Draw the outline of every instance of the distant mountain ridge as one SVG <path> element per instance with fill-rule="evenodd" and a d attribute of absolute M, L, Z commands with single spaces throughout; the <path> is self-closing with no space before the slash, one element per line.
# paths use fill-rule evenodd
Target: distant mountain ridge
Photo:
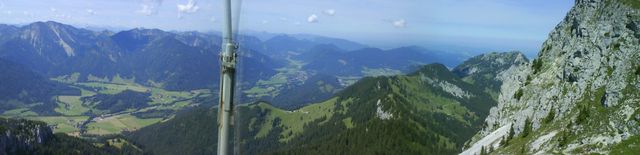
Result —
<path fill-rule="evenodd" d="M 311 49 L 312 52 L 308 52 L 298 56 L 304 60 L 308 60 L 309 64 L 305 65 L 304 68 L 324 74 L 342 76 L 356 75 L 363 76 L 366 69 L 375 69 L 384 68 L 396 70 L 408 73 L 413 71 L 423 65 L 431 63 L 442 63 L 449 67 L 452 67 L 464 61 L 465 56 L 453 54 L 443 54 L 438 52 L 415 46 L 402 47 L 388 50 L 384 50 L 376 48 L 367 48 L 351 51 L 346 51 L 331 45 L 318 45 Z"/>
<path fill-rule="evenodd" d="M 85 81 L 91 76 L 110 79 L 116 75 L 129 79 L 133 79 L 142 84 L 161 83 L 162 87 L 172 90 L 186 90 L 212 88 L 217 85 L 217 72 L 219 68 L 217 52 L 219 51 L 219 38 L 213 35 L 184 33 L 176 34 L 155 29 L 135 29 L 112 34 L 105 32 L 95 32 L 54 22 L 37 22 L 22 27 L 4 26 L 0 31 L 4 35 L 0 36 L 0 57 L 9 60 L 22 64 L 48 77 L 56 77 L 76 73 L 81 73 L 80 80 Z M 257 71 L 247 72 L 248 77 L 265 77 L 257 75 L 263 74 L 269 76 L 276 72 L 272 69 L 279 63 L 271 63 L 265 55 L 250 51 L 245 51 L 239 56 L 244 56 L 247 60 L 259 64 L 248 68 L 261 68 Z"/>

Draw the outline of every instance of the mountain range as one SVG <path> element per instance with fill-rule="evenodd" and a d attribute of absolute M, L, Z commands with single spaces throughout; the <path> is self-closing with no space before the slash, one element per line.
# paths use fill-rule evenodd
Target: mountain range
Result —
<path fill-rule="evenodd" d="M 50 21 L 48 22 L 37 22 L 24 26 L 0 25 L 0 58 L 23 66 L 46 78 L 66 78 L 73 77 L 70 82 L 110 82 L 117 77 L 143 85 L 175 91 L 186 91 L 200 89 L 216 89 L 218 81 L 219 64 L 217 61 L 221 40 L 220 36 L 208 33 L 190 32 L 168 32 L 156 29 L 135 29 L 118 32 L 103 31 L 97 32 Z M 280 72 L 276 70 L 289 64 L 288 58 L 300 60 L 305 64 L 302 71 L 310 76 L 317 74 L 337 76 L 361 77 L 366 76 L 363 72 L 379 69 L 385 69 L 409 72 L 421 64 L 440 62 L 450 66 L 462 62 L 466 56 L 453 54 L 436 56 L 436 53 L 419 47 L 407 47 L 384 51 L 346 40 L 312 35 L 287 35 L 281 34 L 263 41 L 255 37 L 242 35 L 238 37 L 240 48 L 240 84 L 247 89 L 255 87 L 258 80 L 267 80 Z M 402 61 L 384 61 L 388 58 L 398 59 Z M 317 57 L 312 60 L 306 59 L 309 55 Z M 334 53 L 341 50 L 340 54 Z M 300 83 L 304 83 L 304 77 Z"/>
<path fill-rule="evenodd" d="M 496 154 L 632 154 L 638 151 L 640 140 L 638 136 L 639 106 L 640 71 L 638 50 L 640 31 L 638 10 L 640 3 L 626 0 L 578 0 L 565 19 L 552 31 L 536 59 L 530 62 L 520 53 L 490 53 L 469 59 L 451 70 L 440 64 L 422 66 L 406 75 L 371 77 L 364 78 L 340 91 L 328 99 L 289 110 L 280 109 L 267 102 L 261 102 L 239 107 L 238 126 L 240 130 L 238 141 L 240 154 L 383 154 L 387 153 L 406 154 Z M 336 59 L 346 50 L 324 45 L 321 49 Z M 139 143 L 156 148 L 167 146 L 165 141 L 154 139 L 152 143 Z M 299 55 L 300 59 L 311 59 L 322 56 L 315 53 L 304 53 Z M 134 132 L 131 140 L 136 141 L 138 133 Z M 168 120 L 166 125 L 179 123 Z M 157 131 L 160 125 L 152 125 Z"/>
<path fill-rule="evenodd" d="M 165 133 L 195 129 L 172 125 L 174 121 L 193 119 L 193 123 L 207 117 L 200 117 L 198 111 L 203 107 L 211 107 L 215 102 L 219 68 L 217 52 L 220 48 L 221 39 L 217 34 L 194 32 L 168 32 L 156 29 L 134 29 L 117 32 L 88 30 L 50 21 L 34 23 L 22 26 L 0 25 L 0 90 L 0 111 L 3 117 L 22 118 L 44 121 L 50 125 L 47 129 L 82 137 L 87 142 L 71 137 L 63 137 L 62 145 L 67 140 L 79 143 L 91 143 L 105 145 L 87 149 L 104 153 L 138 153 L 142 151 L 160 154 L 162 148 L 181 150 L 202 145 L 210 146 L 212 141 L 195 142 L 182 148 L 174 148 L 156 144 L 167 141 L 151 135 L 161 129 Z M 466 56 L 453 53 L 443 54 L 420 47 L 415 46 L 384 50 L 341 39 L 311 35 L 276 35 L 264 41 L 252 36 L 239 35 L 239 83 L 242 101 L 253 104 L 243 106 L 240 110 L 284 111 L 317 107 L 319 102 L 328 105 L 339 105 L 338 100 L 357 100 L 357 106 L 371 106 L 358 90 L 365 87 L 372 88 L 371 80 L 383 82 L 385 89 L 381 91 L 401 96 L 393 87 L 408 85 L 390 82 L 385 76 L 397 75 L 401 79 L 410 79 L 414 84 L 418 75 L 400 76 L 406 73 L 417 73 L 426 64 L 439 62 L 447 65 L 431 65 L 427 68 L 449 73 L 461 87 L 475 87 L 461 82 L 459 78 L 448 71 L 454 65 L 461 63 Z M 237 119 L 261 119 L 250 129 L 260 130 L 267 135 L 285 135 L 279 130 L 292 124 L 276 123 L 265 116 L 276 118 L 275 114 L 263 112 L 264 116 L 248 115 Z M 487 114 L 474 112 L 466 115 L 475 119 L 471 122 L 461 119 L 466 114 L 458 113 L 456 123 L 469 135 L 479 128 L 476 123 Z M 251 135 L 251 140 L 246 142 L 247 146 L 257 143 L 271 143 L 278 146 L 280 152 L 298 152 L 276 138 Z M 470 105 L 466 99 L 452 99 L 450 104 L 466 104 L 454 106 L 469 111 L 480 110 L 496 103 L 490 100 L 479 105 Z M 375 117 L 359 118 L 355 111 L 348 113 L 336 114 L 336 124 L 354 116 L 358 122 L 354 125 L 372 121 Z M 445 153 L 461 146 L 462 138 L 454 138 L 442 143 L 445 148 L 431 148 Z M 433 132 L 421 129 L 415 133 L 434 136 L 441 134 L 448 136 L 453 133 L 443 131 Z M 319 134 L 312 130 L 301 132 L 302 127 L 294 123 L 296 135 Z M 434 112 L 435 117 L 414 119 L 422 123 L 448 116 Z M 377 95 L 386 102 L 405 102 L 400 98 L 384 98 L 382 92 Z M 304 118 L 307 123 L 318 122 L 318 116 Z M 300 143 L 308 141 L 292 135 L 290 140 Z M 211 152 L 216 149 L 188 149 L 193 151 Z M 247 150 L 256 153 L 265 147 L 261 146 Z M 474 88 L 473 92 L 486 96 L 482 90 Z M 212 126 L 200 129 L 204 135 Z M 326 131 L 335 130 L 337 126 L 329 126 Z M 190 131 L 186 137 L 192 136 L 199 137 Z M 119 148 L 111 148 L 109 144 L 117 144 Z M 127 137 L 117 137 L 121 133 L 126 133 Z M 425 85 L 419 89 L 433 89 Z M 421 101 L 411 100 L 412 105 Z M 389 57 L 398 61 L 387 61 Z M 358 82 L 362 78 L 369 82 Z M 331 114 L 336 111 L 328 107 Z"/>
<path fill-rule="evenodd" d="M 470 137 L 483 126 L 483 120 L 489 113 L 489 108 L 497 104 L 497 98 L 493 98 L 488 92 L 498 92 L 485 85 L 477 85 L 462 79 L 487 80 L 476 74 L 499 75 L 506 69 L 528 63 L 521 53 L 493 53 L 479 56 L 470 60 L 482 60 L 465 62 L 465 67 L 480 68 L 482 72 L 468 73 L 461 76 L 455 74 L 442 64 L 427 65 L 408 75 L 367 77 L 348 87 L 329 98 L 297 109 L 285 110 L 273 106 L 267 102 L 257 102 L 253 104 L 239 106 L 236 127 L 240 129 L 238 133 L 240 154 L 357 154 L 395 153 L 418 154 L 432 153 L 441 154 L 452 154 L 458 152 Z M 215 132 L 201 133 L 214 140 L 194 142 L 189 137 L 197 136 L 200 132 L 193 133 L 184 131 L 214 131 L 218 128 L 212 123 L 201 123 L 207 120 L 214 120 L 218 109 L 197 108 L 174 119 L 160 124 L 150 126 L 128 134 L 129 139 L 153 154 L 171 154 L 178 150 L 192 150 L 186 154 L 201 153 L 213 153 L 215 149 Z M 184 149 L 193 145 L 170 145 L 173 144 L 195 144 L 204 148 L 192 149 Z M 490 68 L 499 64 L 511 66 L 500 68 Z M 502 83 L 496 79 L 495 83 Z"/>

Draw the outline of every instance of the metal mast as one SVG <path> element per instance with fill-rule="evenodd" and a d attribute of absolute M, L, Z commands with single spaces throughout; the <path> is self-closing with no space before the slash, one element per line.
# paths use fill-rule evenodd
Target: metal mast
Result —
<path fill-rule="evenodd" d="M 219 114 L 218 121 L 219 125 L 218 146 L 218 155 L 225 155 L 229 154 L 230 134 L 231 119 L 233 112 L 233 97 L 235 81 L 236 56 L 237 57 L 236 51 L 237 47 L 233 40 L 231 4 L 231 0 L 224 0 L 224 11 L 225 9 L 224 20 L 223 38 L 222 51 L 220 56 L 221 62 L 221 73 L 219 97 Z"/>

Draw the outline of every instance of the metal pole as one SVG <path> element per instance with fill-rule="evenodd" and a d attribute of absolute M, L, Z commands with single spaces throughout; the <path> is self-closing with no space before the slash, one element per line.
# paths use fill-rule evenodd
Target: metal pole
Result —
<path fill-rule="evenodd" d="M 218 146 L 218 155 L 225 155 L 229 154 L 229 134 L 231 123 L 231 119 L 233 111 L 233 96 L 235 80 L 236 52 L 237 48 L 233 40 L 231 4 L 231 0 L 224 0 L 225 17 L 224 21 L 225 23 L 223 31 L 223 40 L 222 51 L 220 56 L 221 60 L 221 75 L 219 101 L 219 114 L 218 121 L 219 125 Z"/>

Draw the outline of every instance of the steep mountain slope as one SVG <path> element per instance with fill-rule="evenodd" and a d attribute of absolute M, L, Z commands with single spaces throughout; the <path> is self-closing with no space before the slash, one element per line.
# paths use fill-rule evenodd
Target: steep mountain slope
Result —
<path fill-rule="evenodd" d="M 465 141 L 476 131 L 480 128 L 482 119 L 488 114 L 488 109 L 496 102 L 481 90 L 464 82 L 449 71 L 445 66 L 438 64 L 432 64 L 424 67 L 417 72 L 407 76 L 365 78 L 344 90 L 332 99 L 291 112 L 284 111 L 271 107 L 265 103 L 249 106 L 247 111 L 240 111 L 245 113 L 257 115 L 240 121 L 252 122 L 246 131 L 240 133 L 249 133 L 241 137 L 247 139 L 245 152 L 249 154 L 262 152 L 273 153 L 311 154 L 315 153 L 326 154 L 372 154 L 379 153 L 422 154 L 426 153 L 443 154 L 449 154 L 456 153 Z M 259 117 L 265 115 L 263 119 Z"/>
<path fill-rule="evenodd" d="M 489 108 L 498 102 L 485 92 L 487 88 L 479 87 L 467 82 L 440 64 L 431 64 L 423 67 L 412 74 L 387 77 L 368 77 L 363 79 L 328 99 L 311 104 L 292 111 L 282 110 L 264 102 L 258 102 L 254 104 L 239 106 L 236 126 L 239 130 L 240 154 L 370 154 L 383 153 L 416 154 L 453 154 L 459 152 L 465 142 L 482 127 L 482 122 L 489 112 Z M 150 151 L 156 153 L 170 152 L 187 148 L 172 145 L 193 142 L 181 137 L 189 137 L 200 131 L 215 131 L 216 109 L 196 109 L 198 114 L 189 112 L 163 123 L 147 127 L 132 133 L 131 139 Z M 486 59 L 479 59 L 493 62 L 498 58 L 511 61 L 503 61 L 518 66 L 526 59 L 520 54 L 506 53 L 499 57 L 494 54 L 489 54 Z M 496 67 L 494 72 L 482 72 L 494 75 L 504 71 Z M 203 141 L 200 145 L 211 147 L 216 143 Z M 474 62 L 467 65 L 472 67 Z M 180 135 L 175 137 L 167 135 Z"/>
<path fill-rule="evenodd" d="M 131 76 L 135 77 L 139 83 L 145 83 L 151 80 L 169 90 L 189 90 L 209 88 L 213 88 L 217 83 L 219 68 L 219 63 L 211 60 L 217 57 L 213 51 L 206 51 L 205 49 L 189 46 L 174 38 L 172 35 L 168 37 L 162 37 L 152 41 L 148 45 L 133 53 L 130 57 L 126 58 L 127 65 L 131 67 Z"/>
<path fill-rule="evenodd" d="M 57 83 L 50 81 L 27 68 L 21 65 L 2 59 L 0 59 L 0 85 L 0 108 L 0 112 L 4 112 L 8 110 L 23 108 L 32 108 L 36 112 L 40 114 L 50 114 L 55 113 L 51 107 L 57 106 L 53 98 L 55 95 L 67 95 L 80 94 L 79 90 Z"/>
<path fill-rule="evenodd" d="M 0 37 L 0 45 L 2 44 L 11 38 L 17 35 L 19 33 L 17 33 L 19 28 L 15 26 L 10 25 L 0 24 L 0 36 L 6 36 L 4 37 Z M 10 37 L 5 37 L 7 36 L 12 36 Z"/>
<path fill-rule="evenodd" d="M 498 98 L 500 88 L 503 84 L 501 79 L 498 78 L 498 74 L 503 73 L 499 71 L 505 71 L 512 67 L 515 64 L 520 65 L 524 65 L 530 61 L 520 52 L 516 52 L 500 53 L 492 52 L 471 58 L 460 65 L 459 65 L 452 70 L 457 76 L 462 77 L 464 81 L 468 82 L 487 89 L 484 91 L 490 94 L 495 98 Z"/>
<path fill-rule="evenodd" d="M 217 137 L 218 133 L 217 116 L 217 109 L 212 109 L 208 107 L 199 107 L 197 108 L 185 111 L 179 114 L 173 119 L 169 121 L 146 127 L 134 132 L 125 134 L 130 139 L 140 145 L 145 152 L 158 155 L 191 154 L 215 154 L 217 147 Z"/>
<path fill-rule="evenodd" d="M 578 0 L 562 22 L 553 30 L 544 44 L 538 58 L 528 65 L 511 69 L 509 74 L 505 74 L 501 77 L 506 80 L 502 88 L 498 106 L 492 109 L 490 115 L 486 120 L 487 127 L 471 141 L 477 143 L 467 153 L 478 153 L 481 147 L 498 146 L 498 153 L 539 153 L 543 154 L 560 153 L 576 154 L 599 153 L 608 153 L 622 144 L 622 150 L 613 150 L 618 153 L 630 150 L 639 150 L 629 145 L 637 142 L 639 132 L 640 82 L 640 26 L 640 2 L 624 0 Z M 508 139 L 502 145 L 497 141 Z M 519 137 L 509 136 L 511 132 Z"/>
<path fill-rule="evenodd" d="M 87 67 L 92 66 L 96 64 L 100 66 L 114 66 L 109 60 L 109 55 L 118 56 L 109 50 L 101 51 L 97 43 L 106 37 L 105 35 L 86 30 L 76 28 L 66 25 L 54 22 L 37 22 L 19 28 L 12 31 L 15 35 L 4 35 L 0 38 L 7 41 L 0 44 L 0 57 L 22 64 L 44 75 L 58 75 L 73 70 L 87 70 Z M 69 59 L 89 59 L 93 62 L 82 65 L 71 65 L 73 61 Z"/>

